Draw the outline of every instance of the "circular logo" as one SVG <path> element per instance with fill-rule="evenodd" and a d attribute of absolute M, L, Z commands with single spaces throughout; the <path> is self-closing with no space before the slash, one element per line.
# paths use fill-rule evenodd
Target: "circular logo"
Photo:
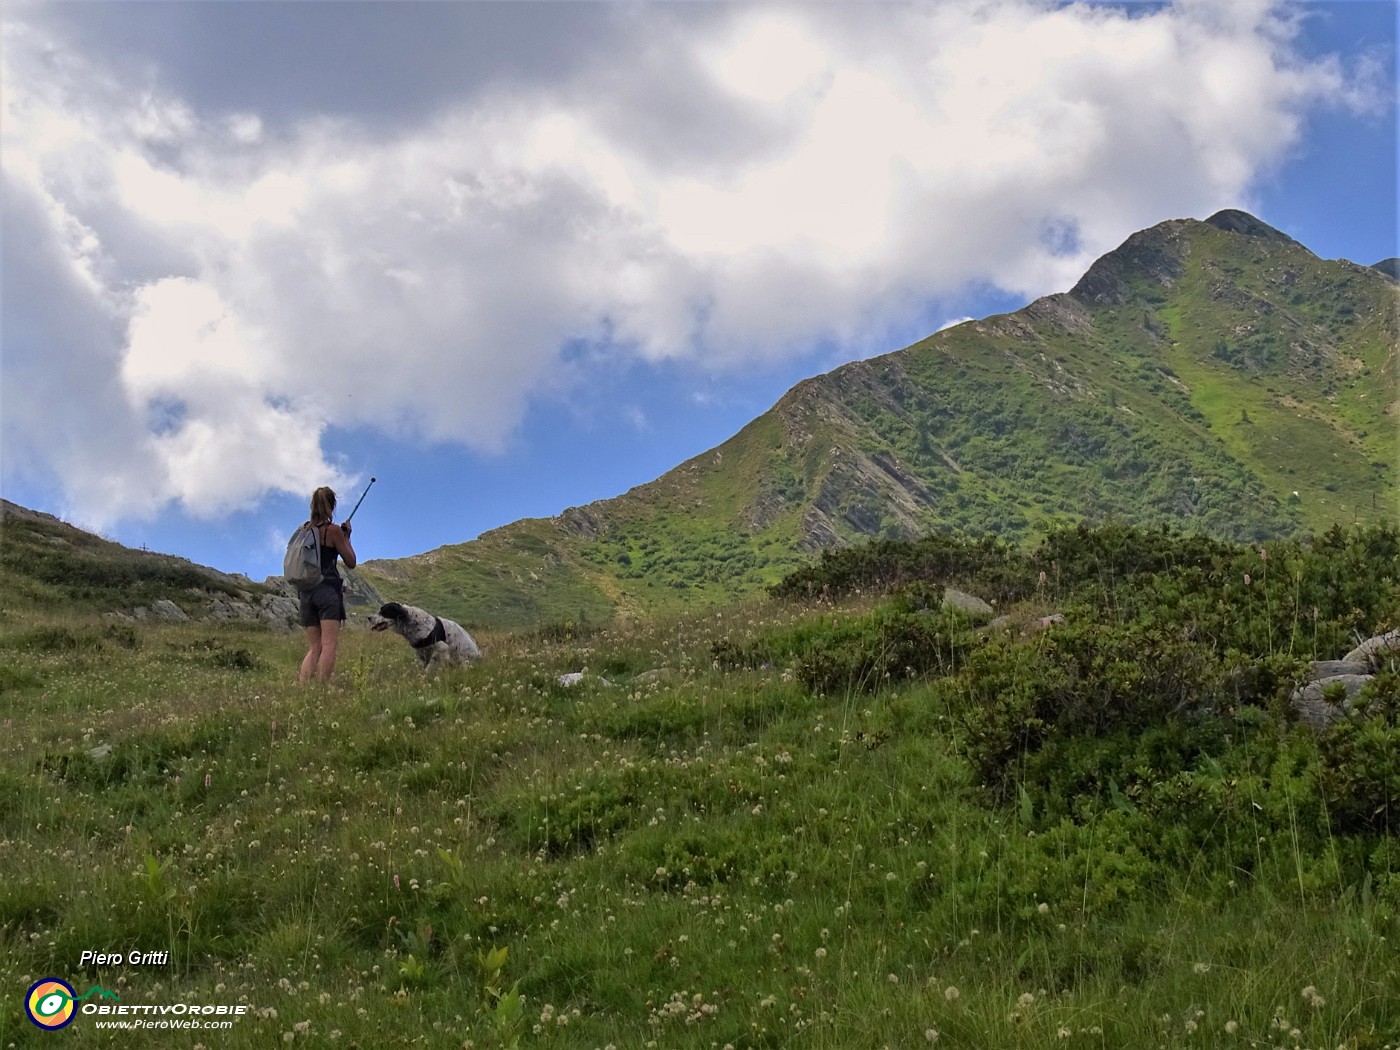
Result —
<path fill-rule="evenodd" d="M 27 993 L 25 1006 L 28 1017 L 37 1026 L 46 1030 L 58 1030 L 71 1023 L 75 1015 L 75 989 L 65 981 L 55 978 L 46 978 L 34 983 Z"/>

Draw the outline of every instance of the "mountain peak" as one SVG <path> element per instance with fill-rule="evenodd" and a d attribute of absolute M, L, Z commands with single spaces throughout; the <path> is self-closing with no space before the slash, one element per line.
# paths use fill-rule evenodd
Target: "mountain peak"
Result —
<path fill-rule="evenodd" d="M 1400 258 L 1392 257 L 1373 264 L 1370 268 L 1380 272 L 1396 280 L 1400 280 Z"/>
<path fill-rule="evenodd" d="M 1195 232 L 1206 226 L 1222 231 L 1313 254 L 1297 241 L 1246 212 L 1235 209 L 1223 209 L 1202 222 L 1191 219 L 1168 220 L 1131 235 L 1117 248 L 1098 259 L 1071 290 L 1070 295 L 1086 305 L 1119 305 L 1133 298 L 1135 285 L 1141 283 L 1169 288 L 1182 276 Z"/>
<path fill-rule="evenodd" d="M 1205 220 L 1206 224 L 1225 231 L 1282 243 L 1297 244 L 1293 239 L 1254 216 L 1237 209 L 1222 209 Z"/>
<path fill-rule="evenodd" d="M 1087 305 L 1116 305 L 1124 303 L 1133 297 L 1132 282 L 1134 278 L 1145 279 L 1154 284 L 1170 287 L 1184 270 L 1182 241 L 1186 223 L 1182 220 L 1169 220 L 1148 229 L 1132 234 L 1117 248 L 1096 260 L 1070 291 L 1069 295 Z"/>

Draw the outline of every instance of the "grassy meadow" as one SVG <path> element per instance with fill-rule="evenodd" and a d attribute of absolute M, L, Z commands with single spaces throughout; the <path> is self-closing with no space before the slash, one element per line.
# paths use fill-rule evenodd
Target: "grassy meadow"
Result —
<path fill-rule="evenodd" d="M 274 1047 L 837 1048 L 1266 1047 L 1363 1050 L 1400 1045 L 1400 844 L 1400 675 L 1382 667 L 1353 720 L 1321 734 L 1292 720 L 1286 698 L 1310 659 L 1337 659 L 1360 637 L 1400 626 L 1399 533 L 1378 527 L 1260 548 L 1111 528 L 1066 533 L 1033 551 L 946 542 L 825 558 L 774 598 L 701 615 L 595 629 L 564 623 L 513 633 L 478 632 L 485 660 L 427 680 L 399 637 L 351 631 L 330 687 L 298 687 L 299 637 L 249 626 L 133 624 L 9 604 L 0 619 L 0 1046 Z M 251 1007 L 228 1031 L 111 1031 L 82 1014 L 61 1034 L 42 1033 L 24 1016 L 24 989 L 47 975 L 116 992 L 121 1003 L 240 1003 Z M 82 951 L 169 951 L 167 965 L 78 967 Z M 944 581 L 996 603 L 997 621 L 940 601 Z"/>

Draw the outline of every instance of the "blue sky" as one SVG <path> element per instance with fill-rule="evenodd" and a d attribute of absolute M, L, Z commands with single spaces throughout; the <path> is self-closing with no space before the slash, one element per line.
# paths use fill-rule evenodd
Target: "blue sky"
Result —
<path fill-rule="evenodd" d="M 908 344 L 949 322 L 1006 310 L 1070 286 L 1091 261 L 1135 231 L 1164 220 L 1244 207 L 1326 257 L 1372 263 L 1397 254 L 1396 4 L 1388 0 L 1287 4 L 1256 0 L 1060 5 L 1022 0 L 898 4 L 340 3 L 19 2 L 4 6 L 0 170 L 4 178 L 0 348 L 0 494 L 115 538 L 259 578 L 278 571 L 281 548 L 316 484 L 335 484 L 346 511 L 372 475 L 378 480 L 354 521 L 362 559 L 416 554 L 514 521 L 617 495 L 722 442 L 804 377 Z"/>

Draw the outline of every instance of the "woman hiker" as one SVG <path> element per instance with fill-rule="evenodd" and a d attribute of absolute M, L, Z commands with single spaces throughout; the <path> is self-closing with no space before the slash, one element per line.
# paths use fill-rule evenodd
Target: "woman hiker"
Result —
<path fill-rule="evenodd" d="M 300 622 L 306 633 L 309 648 L 300 666 L 299 681 L 305 683 L 314 677 L 323 682 L 329 681 L 335 665 L 340 630 L 346 618 L 342 579 L 337 570 L 337 558 L 343 559 L 347 568 L 355 568 L 357 559 L 350 541 L 351 525 L 348 520 L 339 526 L 332 522 L 337 497 L 330 487 L 320 487 L 312 494 L 310 505 L 310 522 L 317 530 L 323 579 L 319 585 L 301 595 Z"/>

